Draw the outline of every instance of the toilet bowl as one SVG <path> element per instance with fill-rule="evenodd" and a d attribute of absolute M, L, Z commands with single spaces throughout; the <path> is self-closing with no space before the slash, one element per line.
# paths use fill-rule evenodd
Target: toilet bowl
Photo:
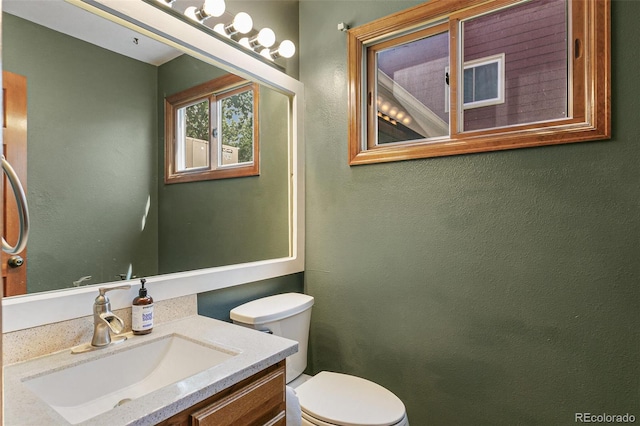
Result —
<path fill-rule="evenodd" d="M 405 408 L 401 400 L 389 390 L 371 381 L 351 375 L 324 371 L 312 376 L 302 374 L 307 364 L 307 346 L 311 311 L 314 301 L 313 297 L 297 293 L 286 293 L 254 300 L 234 308 L 230 315 L 234 323 L 294 340 L 298 342 L 298 352 L 287 358 L 286 379 L 288 386 L 293 387 L 300 403 L 303 426 L 409 426 Z"/>

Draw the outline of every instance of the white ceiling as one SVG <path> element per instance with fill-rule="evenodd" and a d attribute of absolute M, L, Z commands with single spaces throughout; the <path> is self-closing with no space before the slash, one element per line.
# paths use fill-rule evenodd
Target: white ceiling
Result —
<path fill-rule="evenodd" d="M 3 11 L 76 38 L 83 40 L 101 47 L 144 62 L 155 65 L 160 65 L 182 54 L 175 49 L 153 39 L 144 36 L 134 31 L 107 20 L 66 2 L 62 0 L 2 0 L 2 7 Z"/>

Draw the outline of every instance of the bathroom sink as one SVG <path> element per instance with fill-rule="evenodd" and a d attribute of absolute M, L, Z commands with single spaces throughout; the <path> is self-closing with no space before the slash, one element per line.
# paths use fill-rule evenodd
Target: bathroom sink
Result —
<path fill-rule="evenodd" d="M 82 422 L 149 393 L 185 379 L 224 362 L 238 354 L 229 351 L 202 344 L 177 334 L 172 334 L 153 340 L 145 341 L 127 348 L 101 356 L 100 352 L 94 352 L 96 356 L 85 361 L 62 369 L 58 369 L 22 380 L 25 386 L 72 424 L 76 424 Z"/>

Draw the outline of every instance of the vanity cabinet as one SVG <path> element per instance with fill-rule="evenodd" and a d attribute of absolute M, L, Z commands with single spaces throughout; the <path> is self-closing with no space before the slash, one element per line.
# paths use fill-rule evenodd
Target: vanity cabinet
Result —
<path fill-rule="evenodd" d="M 222 391 L 163 421 L 158 425 L 165 426 L 267 426 L 285 426 L 286 422 L 285 383 L 285 360 L 276 364 Z"/>

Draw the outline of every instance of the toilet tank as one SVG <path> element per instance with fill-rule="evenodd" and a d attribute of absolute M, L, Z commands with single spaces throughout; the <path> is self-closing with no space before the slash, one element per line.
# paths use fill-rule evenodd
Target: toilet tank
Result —
<path fill-rule="evenodd" d="M 231 310 L 230 315 L 232 321 L 236 324 L 252 328 L 296 341 L 298 342 L 298 352 L 288 357 L 286 367 L 286 383 L 290 382 L 303 373 L 307 365 L 307 352 L 311 310 L 314 300 L 312 296 L 296 293 L 285 293 L 255 300 L 239 306 Z"/>

